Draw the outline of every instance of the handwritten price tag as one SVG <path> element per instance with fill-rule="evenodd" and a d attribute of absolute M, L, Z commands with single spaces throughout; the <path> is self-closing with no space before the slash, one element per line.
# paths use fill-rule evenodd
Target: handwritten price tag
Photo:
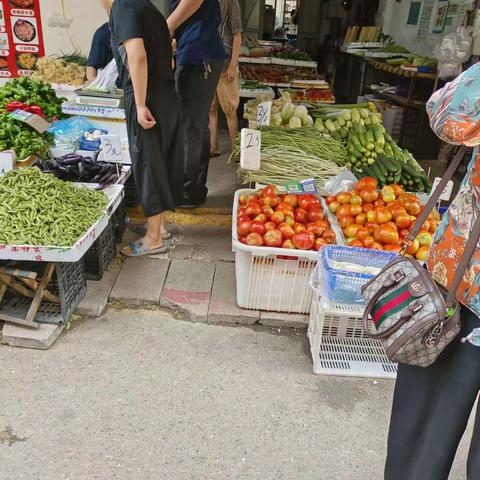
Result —
<path fill-rule="evenodd" d="M 246 129 L 241 129 L 241 134 L 240 166 L 244 169 L 252 170 L 256 170 L 260 169 L 261 161 L 260 150 L 261 152 L 261 132 L 257 130 Z"/>
<path fill-rule="evenodd" d="M 272 102 L 270 101 L 266 101 L 268 102 L 263 102 L 258 105 L 257 110 L 257 125 L 260 126 L 269 126 L 270 124 L 271 114 Z"/>
<path fill-rule="evenodd" d="M 449 201 L 452 194 L 454 183 L 450 180 L 447 184 L 447 185 L 443 191 L 441 197 L 440 195 L 440 200 Z M 432 193 L 436 190 L 442 178 L 438 177 L 437 176 L 434 180 L 432 189 Z"/>
<path fill-rule="evenodd" d="M 119 135 L 111 134 L 101 135 L 101 144 L 103 155 L 103 161 L 117 162 L 122 159 L 122 149 Z"/>
<path fill-rule="evenodd" d="M 13 170 L 15 162 L 15 155 L 13 151 L 3 151 L 5 152 L 0 152 L 0 176 L 4 175 L 6 173 L 11 170 Z"/>

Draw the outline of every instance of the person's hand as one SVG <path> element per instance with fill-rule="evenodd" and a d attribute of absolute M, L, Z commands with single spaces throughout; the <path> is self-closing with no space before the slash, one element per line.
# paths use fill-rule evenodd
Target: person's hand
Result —
<path fill-rule="evenodd" d="M 156 121 L 155 119 L 147 107 L 148 106 L 142 105 L 137 105 L 137 116 L 138 122 L 142 127 L 143 128 L 147 130 L 152 128 L 156 125 Z"/>
<path fill-rule="evenodd" d="M 229 68 L 227 69 L 225 73 L 225 77 L 228 83 L 230 83 L 234 81 L 237 78 L 238 74 L 238 68 L 236 65 L 230 64 Z"/>

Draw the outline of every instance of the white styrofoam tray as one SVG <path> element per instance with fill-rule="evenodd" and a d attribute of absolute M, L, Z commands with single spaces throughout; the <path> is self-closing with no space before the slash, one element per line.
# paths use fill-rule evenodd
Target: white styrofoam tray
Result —
<path fill-rule="evenodd" d="M 46 246 L 20 245 L 10 245 L 0 244 L 0 260 L 42 261 L 55 262 L 76 262 L 80 260 L 107 226 L 110 218 L 119 206 L 124 195 L 124 189 L 123 185 L 112 185 L 103 190 L 108 197 L 109 201 L 103 213 L 100 217 L 74 245 L 70 247 Z M 97 184 L 87 184 L 77 183 L 78 187 L 95 188 Z"/>

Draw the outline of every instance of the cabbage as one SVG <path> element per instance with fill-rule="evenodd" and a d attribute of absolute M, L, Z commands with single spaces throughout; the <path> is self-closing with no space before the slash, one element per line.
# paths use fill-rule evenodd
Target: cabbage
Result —
<path fill-rule="evenodd" d="M 281 98 L 287 102 L 291 102 L 291 97 L 289 92 L 285 90 L 281 95 Z"/>
<path fill-rule="evenodd" d="M 314 125 L 314 123 L 313 118 L 309 115 L 307 113 L 306 117 L 301 118 L 302 124 L 302 126 L 309 126 L 309 127 Z"/>
<path fill-rule="evenodd" d="M 317 131 L 321 133 L 325 131 L 325 128 L 322 120 L 320 117 L 315 120 L 314 126 Z"/>
<path fill-rule="evenodd" d="M 308 115 L 308 111 L 306 107 L 304 106 L 296 106 L 295 109 L 294 115 L 299 118 L 301 119 L 307 116 Z"/>
<path fill-rule="evenodd" d="M 294 116 L 290 118 L 289 123 L 289 128 L 292 129 L 300 128 L 302 127 L 302 123 L 299 117 Z"/>
<path fill-rule="evenodd" d="M 282 124 L 282 117 L 280 113 L 273 113 L 271 114 L 270 125 L 275 126 L 281 126 Z"/>
<path fill-rule="evenodd" d="M 287 103 L 283 106 L 282 111 L 282 117 L 283 121 L 288 122 L 293 116 L 295 112 L 295 108 L 293 104 L 291 103 Z"/>

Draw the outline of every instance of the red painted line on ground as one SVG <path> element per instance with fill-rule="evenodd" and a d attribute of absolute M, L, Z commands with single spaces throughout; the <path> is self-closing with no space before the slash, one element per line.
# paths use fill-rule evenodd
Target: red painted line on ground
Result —
<path fill-rule="evenodd" d="M 163 291 L 163 297 L 174 303 L 179 304 L 201 304 L 209 301 L 210 296 L 210 292 L 198 292 L 186 291 L 174 289 L 164 288 Z"/>

